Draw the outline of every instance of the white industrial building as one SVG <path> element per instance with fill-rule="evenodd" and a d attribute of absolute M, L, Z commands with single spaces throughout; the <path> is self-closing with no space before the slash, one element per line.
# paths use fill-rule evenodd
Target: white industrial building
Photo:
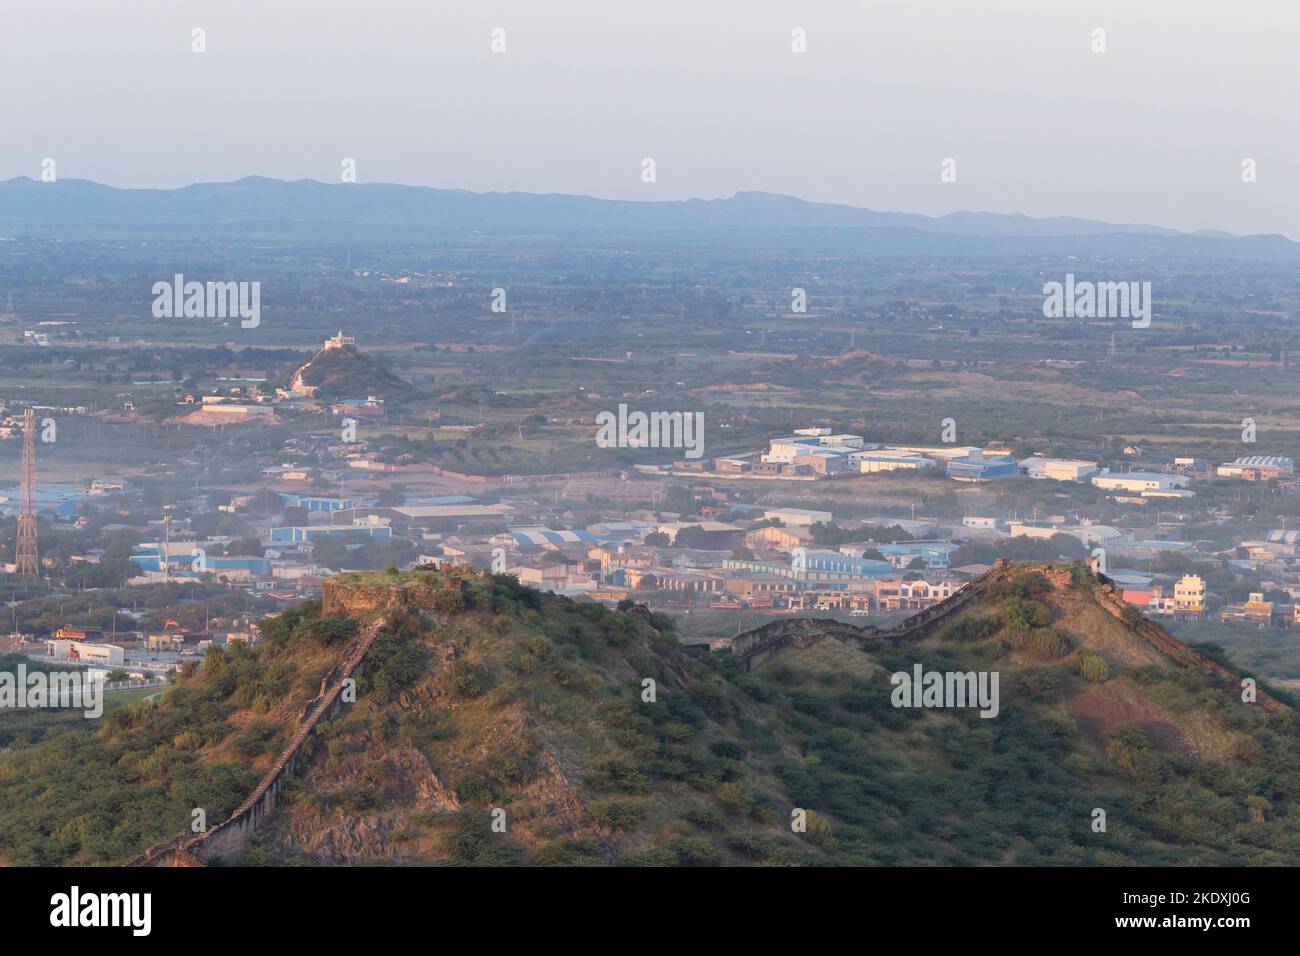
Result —
<path fill-rule="evenodd" d="M 786 526 L 799 526 L 808 527 L 816 523 L 831 524 L 832 512 L 798 508 L 780 508 L 768 510 L 763 513 L 763 520 L 777 520 Z"/>
<path fill-rule="evenodd" d="M 849 456 L 850 470 L 856 469 L 865 474 L 902 470 L 920 470 L 934 467 L 935 463 L 932 459 L 927 458 L 918 453 L 888 449 L 855 452 Z"/>
<path fill-rule="evenodd" d="M 861 450 L 865 447 L 863 437 L 849 434 L 829 434 L 829 429 L 801 429 L 795 435 L 771 439 L 768 451 L 759 457 L 762 462 L 792 463 L 798 457 L 814 453 L 826 453 L 844 456 Z"/>
<path fill-rule="evenodd" d="M 1027 477 L 1038 479 L 1064 481 L 1081 481 L 1099 473 L 1097 462 L 1052 458 L 1036 455 L 1018 462 L 1018 467 Z"/>
<path fill-rule="evenodd" d="M 1188 476 L 1178 474 L 1147 472 L 1129 472 L 1116 474 L 1108 473 L 1093 476 L 1090 481 L 1094 486 L 1106 490 L 1113 490 L 1139 493 L 1147 491 L 1164 492 L 1186 487 L 1190 480 Z"/>
<path fill-rule="evenodd" d="M 120 646 L 111 644 L 101 644 L 62 639 L 54 639 L 46 641 L 47 655 L 54 661 L 69 661 L 113 666 L 124 664 L 125 649 Z"/>

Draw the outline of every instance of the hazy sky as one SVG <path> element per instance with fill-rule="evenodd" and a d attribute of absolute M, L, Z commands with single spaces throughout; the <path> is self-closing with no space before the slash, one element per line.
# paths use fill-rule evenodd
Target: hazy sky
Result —
<path fill-rule="evenodd" d="M 121 186 L 175 186 L 251 175 L 338 181 L 342 158 L 355 157 L 359 179 L 472 189 L 578 193 L 629 199 L 675 199 L 762 190 L 875 208 L 936 214 L 971 209 L 1300 236 L 1300 0 L 541 0 L 123 0 L 4 0 L 0 45 L 0 177 L 39 176 L 41 159 L 54 157 L 60 178 L 87 178 Z M 940 163 L 947 156 L 957 160 L 957 183 L 940 182 Z M 641 158 L 657 160 L 657 183 L 641 183 Z M 1242 184 L 1241 162 L 1256 159 L 1258 182 Z M 206 29 L 207 53 L 191 52 L 193 28 Z M 505 29 L 506 53 L 490 51 L 492 29 Z M 793 29 L 806 30 L 807 53 L 791 52 Z M 1105 29 L 1107 53 L 1090 51 L 1096 27 Z"/>

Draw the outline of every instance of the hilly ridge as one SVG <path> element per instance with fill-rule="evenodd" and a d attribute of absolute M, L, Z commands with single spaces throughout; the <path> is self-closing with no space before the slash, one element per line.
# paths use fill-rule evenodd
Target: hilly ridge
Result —
<path fill-rule="evenodd" d="M 743 648 L 705 655 L 681 645 L 668 619 L 634 607 L 620 612 L 539 594 L 507 577 L 422 571 L 337 577 L 325 606 L 311 603 L 267 621 L 261 646 L 216 649 L 155 705 L 137 705 L 100 732 L 108 744 L 106 763 L 86 769 L 111 780 L 126 774 L 151 797 L 68 790 L 70 781 L 41 774 L 51 750 L 75 745 L 66 732 L 0 759 L 0 793 L 10 808 L 40 804 L 48 846 L 18 844 L 24 823 L 14 813 L 0 819 L 0 848 L 7 862 L 122 859 L 185 825 L 191 806 L 206 806 L 211 822 L 233 809 L 241 780 L 270 766 L 291 728 L 365 620 L 383 621 L 358 679 L 357 698 L 305 740 L 301 772 L 286 784 L 279 803 L 234 862 L 653 865 L 764 864 L 1279 864 L 1300 861 L 1300 745 L 1288 706 L 1243 703 L 1238 682 L 1194 653 L 1179 661 L 1105 606 L 1104 584 L 1080 566 L 1000 566 L 954 612 L 936 614 L 904 636 L 866 629 L 822 637 L 807 623 L 757 658 Z M 999 671 L 1000 714 L 985 720 L 974 710 L 895 708 L 890 675 L 919 665 L 937 671 Z M 95 813 L 110 799 L 123 800 L 133 828 Z M 1091 828 L 1096 809 L 1106 810 L 1106 832 Z M 805 831 L 790 829 L 795 810 L 805 812 Z"/>
<path fill-rule="evenodd" d="M 86 180 L 64 179 L 49 184 L 22 177 L 0 182 L 0 228 L 13 234 L 74 236 L 119 235 L 167 230 L 169 234 L 206 236 L 226 231 L 249 235 L 280 233 L 297 228 L 311 235 L 403 232 L 440 235 L 547 235 L 583 233 L 623 237 L 784 231 L 883 232 L 901 238 L 915 233 L 928 242 L 944 237 L 983 240 L 1125 238 L 1146 241 L 1142 248 L 1193 251 L 1295 253 L 1297 245 L 1281 236 L 1238 237 L 1211 231 L 1190 234 L 1151 225 L 1110 223 L 1068 216 L 1034 218 L 1020 214 L 959 211 L 936 217 L 817 202 L 766 192 L 739 192 L 728 198 L 672 201 L 628 201 L 579 195 L 502 192 L 481 193 L 386 183 L 325 183 L 307 179 L 288 181 L 253 176 L 226 183 L 198 183 L 175 189 L 120 189 Z"/>

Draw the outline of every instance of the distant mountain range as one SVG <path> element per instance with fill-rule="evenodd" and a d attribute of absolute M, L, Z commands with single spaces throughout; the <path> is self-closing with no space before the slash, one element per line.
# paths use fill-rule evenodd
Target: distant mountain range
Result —
<path fill-rule="evenodd" d="M 1243 242 L 1255 245 L 1298 247 L 1283 236 L 1235 237 L 1223 232 L 1184 233 L 1151 225 L 1109 223 L 1071 217 L 1033 218 L 1022 215 L 963 211 L 936 217 L 806 201 L 785 195 L 743 191 L 727 199 L 671 201 L 624 201 L 563 194 L 486 193 L 378 183 L 342 184 L 250 177 L 227 183 L 201 183 L 177 189 L 120 189 L 85 180 L 67 179 L 49 184 L 22 177 L 0 182 L 0 231 L 10 235 L 105 235 L 174 230 L 182 234 L 238 231 L 331 234 L 352 228 L 442 233 L 553 234 L 568 232 L 643 233 L 725 233 L 784 230 L 909 230 L 927 234 L 980 238 L 1148 237 Z"/>

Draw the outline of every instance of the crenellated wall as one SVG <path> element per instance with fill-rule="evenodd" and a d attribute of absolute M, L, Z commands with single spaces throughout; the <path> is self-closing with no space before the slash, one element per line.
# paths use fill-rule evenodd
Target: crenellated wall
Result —
<path fill-rule="evenodd" d="M 158 844 L 127 864 L 131 866 L 193 866 L 216 860 L 233 860 L 242 855 L 257 828 L 273 813 L 283 787 L 295 772 L 302 745 L 321 722 L 331 719 L 340 707 L 346 679 L 360 673 L 365 655 L 395 602 L 365 607 L 373 619 L 363 626 L 351 643 L 345 661 L 327 677 L 317 698 L 309 704 L 292 737 L 275 762 L 249 796 L 226 820 L 207 832 L 195 835 L 185 831 L 168 841 Z"/>
<path fill-rule="evenodd" d="M 920 640 L 935 630 L 986 590 L 995 581 L 1005 578 L 1013 569 L 1013 563 L 1000 558 L 985 574 L 972 581 L 951 597 L 908 618 L 893 628 L 881 631 L 873 627 L 857 627 L 837 621 L 802 618 L 780 620 L 738 635 L 730 641 L 731 648 L 747 670 L 752 670 L 786 647 L 806 647 L 824 637 L 833 637 L 862 646 L 864 641 L 877 640 L 898 643 Z M 1123 600 L 1122 593 L 1102 574 L 1096 574 L 1101 585 L 1093 590 L 1094 597 L 1104 609 L 1130 626 L 1135 634 L 1178 663 L 1224 678 L 1239 687 L 1241 676 L 1194 650 L 1139 613 L 1135 620 L 1131 613 L 1137 610 Z M 1069 567 L 1046 565 L 1038 569 L 1057 591 L 1072 587 L 1074 579 Z M 1256 690 L 1259 705 L 1278 713 L 1289 712 L 1290 708 L 1262 690 Z"/>
<path fill-rule="evenodd" d="M 892 629 L 881 630 L 869 625 L 861 627 L 830 619 L 804 618 L 791 618 L 775 621 L 732 638 L 729 645 L 748 671 L 760 665 L 784 647 L 806 647 L 825 637 L 832 637 L 862 646 L 867 641 L 880 640 L 896 643 L 920 640 L 984 591 L 991 582 L 1004 575 L 1011 567 L 1011 563 L 1002 558 L 982 576 L 972 581 L 949 598 L 908 618 Z"/>
<path fill-rule="evenodd" d="M 345 659 L 324 678 L 318 696 L 306 705 L 291 740 L 248 798 L 224 821 L 205 833 L 194 835 L 187 831 L 152 847 L 126 865 L 133 866 L 194 866 L 218 859 L 237 859 L 244 851 L 256 830 L 273 812 L 285 783 L 294 775 L 303 743 L 322 721 L 330 720 L 339 709 L 345 680 L 361 672 L 365 655 L 377 634 L 393 612 L 403 608 L 437 609 L 438 594 L 466 589 L 463 574 L 430 573 L 428 584 L 369 585 L 331 579 L 323 583 L 322 614 L 344 616 L 365 622 L 349 646 Z"/>
<path fill-rule="evenodd" d="M 1139 613 L 1139 619 L 1132 619 L 1131 611 L 1137 609 L 1125 601 L 1120 590 L 1103 575 L 1098 575 L 1103 584 L 1094 591 L 1097 602 L 1108 612 L 1126 622 L 1134 632 L 1164 654 L 1178 662 L 1208 674 L 1226 679 L 1237 688 L 1240 688 L 1241 676 L 1198 652 L 1171 635 L 1161 627 Z M 1269 710 L 1278 713 L 1287 713 L 1290 708 L 1261 689 L 1256 689 L 1257 703 Z"/>
<path fill-rule="evenodd" d="M 871 626 L 860 627 L 833 620 L 809 618 L 792 618 L 774 621 L 759 628 L 742 633 L 731 640 L 731 649 L 749 671 L 755 668 L 782 649 L 788 647 L 805 648 L 827 636 L 834 637 L 861 646 L 866 641 L 878 637 L 882 632 Z"/>

